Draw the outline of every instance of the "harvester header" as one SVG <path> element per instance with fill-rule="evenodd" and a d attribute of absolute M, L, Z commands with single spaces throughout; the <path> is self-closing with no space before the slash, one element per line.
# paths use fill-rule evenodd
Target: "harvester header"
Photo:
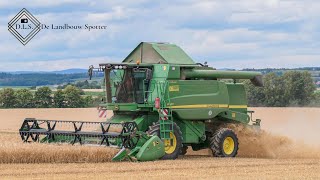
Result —
<path fill-rule="evenodd" d="M 101 63 L 98 68 L 90 66 L 88 75 L 92 76 L 94 69 L 104 73 L 104 86 L 106 97 L 99 107 L 113 112 L 113 116 L 104 122 L 63 121 L 25 119 L 20 129 L 20 134 L 23 142 L 33 141 L 54 143 L 59 142 L 78 144 L 97 144 L 116 147 L 122 150 L 112 159 L 117 162 L 125 159 L 143 161 L 162 159 L 176 159 L 180 155 L 184 155 L 190 146 L 194 151 L 207 148 L 211 149 L 214 156 L 221 157 L 235 157 L 238 150 L 238 137 L 232 129 L 227 128 L 229 124 L 242 124 L 247 126 L 260 127 L 260 119 L 252 119 L 252 111 L 248 111 L 246 94 L 244 85 L 235 80 L 242 79 L 247 79 L 257 86 L 262 86 L 262 75 L 258 72 L 230 71 L 223 71 L 194 62 L 181 48 L 173 44 L 165 43 L 150 43 L 142 42 L 120 63 Z M 231 79 L 234 81 L 227 81 L 223 79 Z"/>

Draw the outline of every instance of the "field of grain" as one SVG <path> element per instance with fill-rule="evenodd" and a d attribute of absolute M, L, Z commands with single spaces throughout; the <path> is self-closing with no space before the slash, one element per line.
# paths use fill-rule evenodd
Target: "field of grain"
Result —
<path fill-rule="evenodd" d="M 189 150 L 186 156 L 181 156 L 178 160 L 174 160 L 134 163 L 128 162 L 113 163 L 109 161 L 117 150 L 104 147 L 92 147 L 61 145 L 35 144 L 25 144 L 21 143 L 17 132 L 22 122 L 25 117 L 31 117 L 47 119 L 99 121 L 96 108 L 87 109 L 0 109 L 0 179 L 47 179 L 105 179 L 120 178 L 124 179 L 153 178 L 167 178 L 171 179 L 182 178 L 193 179 L 197 178 L 208 179 L 216 178 L 231 179 L 258 179 L 285 179 L 320 179 L 320 117 L 320 108 L 253 108 L 256 112 L 254 117 L 263 119 L 262 124 L 264 131 L 258 135 L 241 127 L 234 127 L 238 134 L 240 144 L 239 157 L 228 159 L 212 158 L 208 150 L 194 152 Z"/>

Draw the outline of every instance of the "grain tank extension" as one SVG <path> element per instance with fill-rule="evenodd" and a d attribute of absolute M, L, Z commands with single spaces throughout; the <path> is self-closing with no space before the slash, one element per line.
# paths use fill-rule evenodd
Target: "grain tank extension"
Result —
<path fill-rule="evenodd" d="M 199 150 L 207 148 L 211 149 L 214 156 L 219 157 L 235 157 L 238 150 L 238 138 L 234 131 L 228 128 L 227 124 L 241 124 L 258 127 L 260 126 L 260 119 L 252 120 L 252 111 L 247 110 L 247 100 L 244 85 L 236 80 L 241 79 L 249 79 L 255 86 L 263 86 L 261 73 L 257 72 L 231 71 L 222 71 L 195 62 L 179 47 L 173 44 L 165 43 L 150 43 L 142 42 L 120 63 L 102 63 L 96 68 L 90 67 L 88 75 L 92 75 L 94 71 L 104 72 L 104 83 L 106 91 L 106 99 L 99 107 L 113 111 L 113 116 L 104 122 L 63 121 L 55 120 L 41 120 L 29 118 L 25 119 L 20 130 L 21 139 L 26 142 L 30 140 L 42 142 L 61 142 L 87 144 L 97 144 L 116 147 L 122 150 L 112 159 L 117 162 L 125 159 L 143 161 L 159 159 L 175 159 L 186 153 L 188 148 Z M 69 126 L 69 128 L 60 128 L 60 123 Z"/>

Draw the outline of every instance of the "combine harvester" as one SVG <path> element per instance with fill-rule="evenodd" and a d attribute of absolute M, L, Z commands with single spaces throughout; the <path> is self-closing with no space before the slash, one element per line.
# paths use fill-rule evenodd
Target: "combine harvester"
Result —
<path fill-rule="evenodd" d="M 121 149 L 112 161 L 132 160 L 145 161 L 160 159 L 176 159 L 180 155 L 186 154 L 189 145 L 195 151 L 210 148 L 215 157 L 236 157 L 239 145 L 236 133 L 227 127 L 228 124 L 242 124 L 256 127 L 260 127 L 260 119 L 252 120 L 252 111 L 248 111 L 245 89 L 243 84 L 237 83 L 237 79 L 249 79 L 255 86 L 263 86 L 261 73 L 255 72 L 233 71 L 221 71 L 193 61 L 183 50 L 174 44 L 162 43 L 150 43 L 142 42 L 120 63 L 111 63 L 99 64 L 99 68 L 89 67 L 90 79 L 94 70 L 104 73 L 105 79 L 106 99 L 99 107 L 113 111 L 113 116 L 104 122 L 63 121 L 57 120 L 42 120 L 30 118 L 25 119 L 20 129 L 21 138 L 24 142 L 35 141 L 33 142 L 97 144 L 116 147 Z"/>

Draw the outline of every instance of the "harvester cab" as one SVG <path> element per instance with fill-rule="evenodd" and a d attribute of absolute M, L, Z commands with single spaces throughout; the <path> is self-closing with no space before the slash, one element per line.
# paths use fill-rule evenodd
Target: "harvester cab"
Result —
<path fill-rule="evenodd" d="M 220 71 L 202 64 L 196 63 L 179 47 L 173 44 L 163 43 L 148 43 L 142 42 L 120 63 L 102 63 L 95 69 L 92 65 L 89 69 L 89 75 L 92 76 L 94 70 L 104 73 L 105 100 L 100 107 L 113 112 L 113 116 L 104 122 L 63 121 L 51 120 L 25 119 L 20 129 L 21 139 L 26 142 L 29 140 L 43 142 L 58 142 L 88 144 L 97 144 L 116 147 L 122 150 L 112 159 L 117 162 L 125 159 L 143 161 L 162 159 L 175 159 L 180 155 L 184 155 L 190 146 L 194 151 L 206 148 L 211 149 L 214 156 L 223 157 L 235 157 L 238 150 L 238 141 L 236 133 L 231 129 L 227 128 L 229 124 L 240 124 L 248 126 L 260 126 L 260 120 L 252 120 L 252 111 L 248 111 L 244 85 L 235 81 L 239 79 L 249 79 L 255 86 L 263 86 L 261 73 L 257 72 L 231 71 Z"/>

